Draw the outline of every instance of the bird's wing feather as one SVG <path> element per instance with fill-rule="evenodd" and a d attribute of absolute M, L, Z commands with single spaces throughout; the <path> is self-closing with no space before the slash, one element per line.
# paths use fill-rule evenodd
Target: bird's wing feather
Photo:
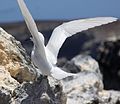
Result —
<path fill-rule="evenodd" d="M 42 55 L 45 59 L 46 56 L 45 52 L 44 39 L 42 38 L 44 38 L 42 34 L 39 32 L 38 31 L 37 27 L 28 9 L 27 8 L 25 2 L 24 4 L 24 0 L 17 0 L 22 13 L 28 28 L 33 38 L 33 41 L 37 48 L 38 49 L 39 49 L 40 54 L 41 52 L 41 57 Z"/>
<path fill-rule="evenodd" d="M 57 60 L 57 57 L 60 49 L 62 45 L 66 39 L 66 38 L 71 36 L 79 32 L 81 32 L 88 29 L 98 26 L 110 23 L 117 20 L 117 18 L 111 17 L 98 17 L 94 18 L 86 19 L 75 20 L 70 22 L 64 23 L 56 28 L 54 30 L 46 47 L 46 50 L 48 50 L 48 57 L 52 64 L 56 64 Z"/>

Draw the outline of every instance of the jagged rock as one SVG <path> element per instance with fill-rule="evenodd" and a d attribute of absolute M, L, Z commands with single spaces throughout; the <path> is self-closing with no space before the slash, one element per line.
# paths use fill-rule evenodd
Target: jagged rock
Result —
<path fill-rule="evenodd" d="M 11 77 L 10 73 L 6 70 L 5 69 L 3 66 L 0 66 L 0 104 L 9 104 L 11 101 L 13 90 L 19 86 L 19 82 L 18 82 L 13 78 Z"/>
<path fill-rule="evenodd" d="M 94 104 L 89 102 L 93 102 L 91 101 L 95 100 L 96 97 L 98 92 L 101 91 L 102 91 L 103 87 L 103 84 L 101 80 L 97 75 L 98 74 L 87 72 L 82 72 L 80 73 L 75 77 L 67 80 L 66 78 L 63 82 L 63 88 L 68 97 L 67 100 L 67 104 L 89 104 L 87 103 Z"/>
<path fill-rule="evenodd" d="M 48 78 L 44 76 L 38 75 L 37 71 L 33 65 L 32 64 L 30 59 L 23 48 L 22 47 L 20 42 L 16 41 L 14 37 L 7 33 L 1 28 L 0 29 L 0 104 L 42 104 L 66 104 L 66 96 L 63 92 L 62 86 L 60 82 L 61 81 L 56 81 L 56 80 L 50 77 L 48 77 Z"/>
<path fill-rule="evenodd" d="M 100 70 L 98 64 L 92 57 L 83 55 L 78 55 L 71 60 L 74 64 L 75 66 L 76 64 L 80 71 L 81 70 L 76 76 L 66 78 L 63 80 L 62 81 L 63 85 L 63 89 L 64 91 L 67 95 L 67 104 L 119 104 L 120 102 L 120 92 L 118 91 L 109 91 L 104 90 L 104 86 L 102 80 L 102 76 L 100 72 Z M 73 67 L 74 69 L 74 66 Z"/>
<path fill-rule="evenodd" d="M 120 92 L 111 90 L 105 91 L 107 90 L 103 90 L 101 93 L 100 91 L 98 95 L 99 99 L 98 97 L 98 102 L 101 104 L 120 104 Z"/>
<path fill-rule="evenodd" d="M 70 78 L 69 77 L 63 80 L 63 88 L 68 97 L 67 102 L 67 104 L 89 104 L 87 103 L 93 104 L 91 103 L 97 95 L 98 92 L 103 90 L 103 85 L 100 70 L 99 72 L 99 67 L 97 62 L 92 58 L 90 56 L 80 55 L 79 55 L 75 57 L 70 61 L 75 64 L 74 65 L 73 68 L 76 65 L 79 69 L 80 71 L 78 75 Z"/>
<path fill-rule="evenodd" d="M 62 58 L 58 59 L 58 61 L 57 65 L 63 69 L 64 70 L 68 72 L 77 73 L 82 72 L 86 71 L 84 72 L 93 72 L 99 75 L 101 78 L 102 80 L 102 75 L 99 68 L 98 62 L 90 56 L 88 55 L 78 55 L 76 56 L 72 59 L 70 61 L 65 58 Z"/>
<path fill-rule="evenodd" d="M 70 61 L 73 61 L 76 66 L 78 66 L 81 71 L 85 71 L 94 72 L 98 72 L 99 71 L 99 67 L 97 62 L 90 56 L 84 55 L 79 55 L 75 57 Z"/>
<path fill-rule="evenodd" d="M 17 89 L 14 90 L 14 95 L 16 96 L 13 102 L 13 104 L 15 103 L 16 104 L 66 104 L 66 99 L 67 99 L 64 93 L 63 92 L 62 87 L 59 81 L 57 81 L 54 79 L 49 77 L 47 80 L 47 77 L 40 77 L 38 80 L 32 83 L 26 83 L 22 84 L 22 86 L 17 88 Z"/>
<path fill-rule="evenodd" d="M 0 30 L 0 65 L 5 67 L 5 69 L 9 71 L 11 75 L 11 76 L 17 78 L 20 82 L 21 80 L 21 82 L 26 80 L 27 81 L 34 80 L 36 77 L 36 73 L 34 69 L 33 71 L 34 67 L 32 65 L 30 60 L 24 49 L 22 47 L 20 43 L 21 42 L 16 41 L 14 37 L 13 37 L 9 34 L 5 32 L 1 27 Z"/>
<path fill-rule="evenodd" d="M 3 87 L 10 90 L 11 91 L 13 91 L 19 84 L 15 79 L 11 77 L 10 73 L 6 70 L 5 69 L 4 67 L 0 66 L 0 87 Z"/>
<path fill-rule="evenodd" d="M 88 55 L 78 55 L 71 60 L 79 69 L 79 70 L 83 72 L 84 71 L 90 72 L 94 72 L 95 74 L 99 74 L 98 75 L 101 79 L 102 81 L 102 74 L 101 74 L 99 66 L 97 61 L 90 56 Z"/>

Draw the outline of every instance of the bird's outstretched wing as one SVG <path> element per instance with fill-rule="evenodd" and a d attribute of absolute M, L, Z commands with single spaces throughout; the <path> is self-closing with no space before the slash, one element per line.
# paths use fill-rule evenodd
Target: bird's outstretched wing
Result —
<path fill-rule="evenodd" d="M 41 56 L 43 56 L 46 60 L 45 48 L 44 43 L 44 39 L 43 35 L 39 32 L 38 31 L 37 27 L 28 9 L 27 8 L 25 2 L 24 4 L 24 0 L 17 0 L 22 13 L 28 28 L 33 38 L 33 41 L 35 45 L 41 54 Z"/>
<path fill-rule="evenodd" d="M 60 49 L 62 45 L 66 39 L 66 38 L 71 36 L 77 33 L 91 28 L 102 25 L 107 24 L 113 22 L 117 20 L 117 18 L 111 17 L 98 17 L 94 18 L 86 19 L 75 20 L 70 22 L 64 23 L 56 28 L 55 28 L 49 41 L 46 47 L 46 50 L 48 50 L 48 59 L 53 63 L 51 64 L 56 64 L 57 60 L 57 57 Z"/>

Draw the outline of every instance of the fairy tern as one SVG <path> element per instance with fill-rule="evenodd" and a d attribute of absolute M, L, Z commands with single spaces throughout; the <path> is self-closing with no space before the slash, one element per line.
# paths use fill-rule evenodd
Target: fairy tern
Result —
<path fill-rule="evenodd" d="M 87 19 L 74 20 L 63 24 L 55 28 L 53 32 L 47 45 L 45 47 L 44 42 L 44 36 L 39 32 L 38 31 L 37 27 L 31 15 L 24 2 L 24 0 L 17 0 L 23 16 L 29 30 L 33 38 L 33 40 L 34 46 L 31 54 L 31 58 L 36 67 L 40 70 L 39 71 L 42 75 L 51 76 L 59 80 L 67 77 L 70 76 L 76 75 L 77 74 L 69 73 L 64 71 L 58 67 L 56 65 L 57 61 L 57 57 L 60 49 L 66 39 L 66 38 L 70 37 L 75 34 L 79 32 L 81 32 L 90 28 L 91 28 L 102 25 L 107 24 L 113 22 L 117 20 L 117 18 L 111 17 L 99 17 Z"/>

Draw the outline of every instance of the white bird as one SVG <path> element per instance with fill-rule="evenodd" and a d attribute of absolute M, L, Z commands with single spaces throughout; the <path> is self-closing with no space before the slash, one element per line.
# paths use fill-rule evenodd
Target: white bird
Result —
<path fill-rule="evenodd" d="M 51 76 L 59 80 L 67 77 L 70 76 L 77 75 L 75 74 L 69 73 L 64 71 L 58 67 L 56 65 L 57 61 L 57 57 L 60 49 L 66 39 L 66 38 L 70 37 L 75 34 L 79 32 L 81 32 L 90 28 L 91 28 L 105 24 L 110 23 L 117 20 L 117 18 L 111 17 L 98 17 L 94 18 L 86 19 L 75 20 L 70 22 L 64 23 L 56 28 L 54 30 L 47 45 L 45 47 L 44 42 L 44 38 L 42 34 L 43 33 L 38 32 L 37 26 L 36 25 L 24 2 L 24 0 L 17 0 L 22 13 L 28 28 L 33 38 L 33 40 L 34 46 L 31 54 L 31 58 L 36 67 L 38 68 L 40 73 L 43 75 Z"/>

